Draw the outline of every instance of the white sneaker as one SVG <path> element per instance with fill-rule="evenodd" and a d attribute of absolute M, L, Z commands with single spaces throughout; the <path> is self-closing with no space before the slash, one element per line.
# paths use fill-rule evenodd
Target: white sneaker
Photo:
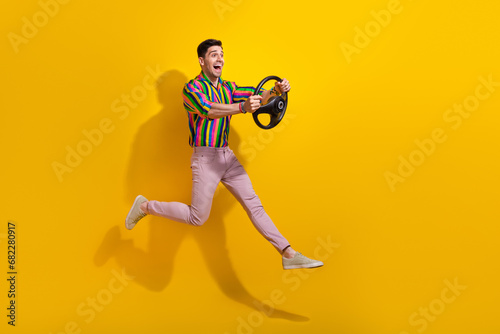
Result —
<path fill-rule="evenodd" d="M 289 259 L 282 257 L 283 270 L 284 269 L 291 269 L 310 268 L 314 268 L 323 266 L 323 262 L 307 258 L 305 256 L 298 252 L 297 251 L 295 255 L 293 258 Z"/>
<path fill-rule="evenodd" d="M 144 196 L 140 195 L 138 195 L 135 200 L 126 218 L 125 225 L 127 229 L 131 230 L 139 221 L 141 219 L 147 215 L 147 214 L 140 209 L 140 205 L 143 203 L 148 201 Z"/>

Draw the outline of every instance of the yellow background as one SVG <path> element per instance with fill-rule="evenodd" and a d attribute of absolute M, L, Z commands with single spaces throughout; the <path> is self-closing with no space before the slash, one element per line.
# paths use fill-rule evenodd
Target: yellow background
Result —
<path fill-rule="evenodd" d="M 17 320 L 15 329 L 7 325 L 7 287 L 5 277 L 1 281 L 1 333 L 229 333 L 388 333 L 499 333 L 498 313 L 499 199 L 500 86 L 455 129 L 444 118 L 447 110 L 473 96 L 483 77 L 500 82 L 499 2 L 482 0 L 448 1 L 402 0 L 388 23 L 377 32 L 372 11 L 386 10 L 395 3 L 380 0 L 345 2 L 291 2 L 254 0 L 101 2 L 73 0 L 52 8 L 52 16 L 44 23 L 41 3 L 33 0 L 4 4 L 1 16 L 1 149 L 2 161 L 0 213 L 3 275 L 7 276 L 6 232 L 8 220 L 17 222 L 18 251 Z M 318 270 L 283 272 L 278 254 L 255 230 L 242 209 L 223 187 L 217 194 L 210 220 L 200 229 L 149 216 L 130 232 L 124 228 L 124 219 L 135 196 L 140 193 L 151 199 L 190 202 L 190 179 L 186 120 L 179 93 L 183 83 L 199 73 L 195 47 L 206 38 L 222 39 L 226 58 L 223 78 L 254 86 L 266 75 L 280 75 L 291 81 L 290 103 L 284 123 L 267 133 L 257 127 L 249 115 L 233 117 L 231 145 L 246 167 L 268 213 L 296 249 L 312 257 L 319 248 L 326 265 Z M 437 127 L 447 136 L 412 174 L 390 189 L 385 173 L 397 173 L 400 159 L 418 155 L 415 140 L 427 140 Z M 111 128 L 71 172 L 63 173 L 61 183 L 53 169 L 54 162 L 66 164 L 67 149 L 86 144 L 83 131 L 93 131 L 107 120 Z M 8 36 L 21 36 L 25 19 L 41 26 L 15 50 Z M 340 45 L 361 46 L 357 32 L 369 26 L 373 37 L 347 59 Z M 260 303 L 275 299 L 276 309 L 269 318 L 259 311 Z M 441 298 L 454 296 L 446 284 L 457 282 L 463 288 L 450 304 Z M 120 99 L 132 94 L 147 93 L 128 107 Z M 426 320 L 419 312 L 431 308 L 438 314 Z M 123 282 L 115 278 L 123 270 L 134 279 Z M 97 300 L 99 310 L 91 317 L 91 300 Z M 320 247 L 330 239 L 330 251 Z"/>

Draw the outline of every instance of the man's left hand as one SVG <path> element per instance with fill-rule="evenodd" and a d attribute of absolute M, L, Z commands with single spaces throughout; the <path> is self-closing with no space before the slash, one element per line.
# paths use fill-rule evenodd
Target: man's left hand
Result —
<path fill-rule="evenodd" d="M 290 85 L 289 81 L 285 78 L 283 78 L 281 82 L 276 81 L 275 84 L 275 89 L 279 95 L 280 94 L 290 91 Z"/>

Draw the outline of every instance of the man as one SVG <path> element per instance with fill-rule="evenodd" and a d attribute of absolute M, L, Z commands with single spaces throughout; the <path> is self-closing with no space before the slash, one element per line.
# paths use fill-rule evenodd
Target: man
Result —
<path fill-rule="evenodd" d="M 224 55 L 221 41 L 210 39 L 201 43 L 198 47 L 198 57 L 201 68 L 201 72 L 197 77 L 186 84 L 183 90 L 184 107 L 187 111 L 190 131 L 190 144 L 193 149 L 191 161 L 193 187 L 191 205 L 175 202 L 161 202 L 153 200 L 149 201 L 142 195 L 137 196 L 126 218 L 126 227 L 131 230 L 140 219 L 149 214 L 200 227 L 209 217 L 214 194 L 219 183 L 222 182 L 244 208 L 255 227 L 278 251 L 282 256 L 283 269 L 312 268 L 322 266 L 323 262 L 310 259 L 295 251 L 281 234 L 263 208 L 259 198 L 255 193 L 248 175 L 228 145 L 231 116 L 254 112 L 273 95 L 279 95 L 290 90 L 290 83 L 285 79 L 276 83 L 272 90 L 257 92 L 261 95 L 253 95 L 255 89 L 251 87 L 239 87 L 233 82 L 222 80 L 221 75 L 224 64 Z"/>

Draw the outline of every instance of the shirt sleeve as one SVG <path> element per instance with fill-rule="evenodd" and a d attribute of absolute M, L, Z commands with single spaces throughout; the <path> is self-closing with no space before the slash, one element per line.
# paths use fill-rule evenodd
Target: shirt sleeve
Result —
<path fill-rule="evenodd" d="M 201 90 L 192 82 L 186 84 L 183 90 L 183 94 L 184 106 L 187 111 L 192 113 L 196 113 L 203 118 L 208 118 L 208 113 L 211 108 L 213 104 Z"/>
<path fill-rule="evenodd" d="M 233 81 L 230 86 L 233 87 L 233 103 L 237 103 L 246 101 L 250 96 L 254 95 L 255 87 L 241 87 L 237 86 Z M 262 94 L 265 90 L 261 88 L 260 92 L 259 90 L 259 95 L 263 95 Z"/>

